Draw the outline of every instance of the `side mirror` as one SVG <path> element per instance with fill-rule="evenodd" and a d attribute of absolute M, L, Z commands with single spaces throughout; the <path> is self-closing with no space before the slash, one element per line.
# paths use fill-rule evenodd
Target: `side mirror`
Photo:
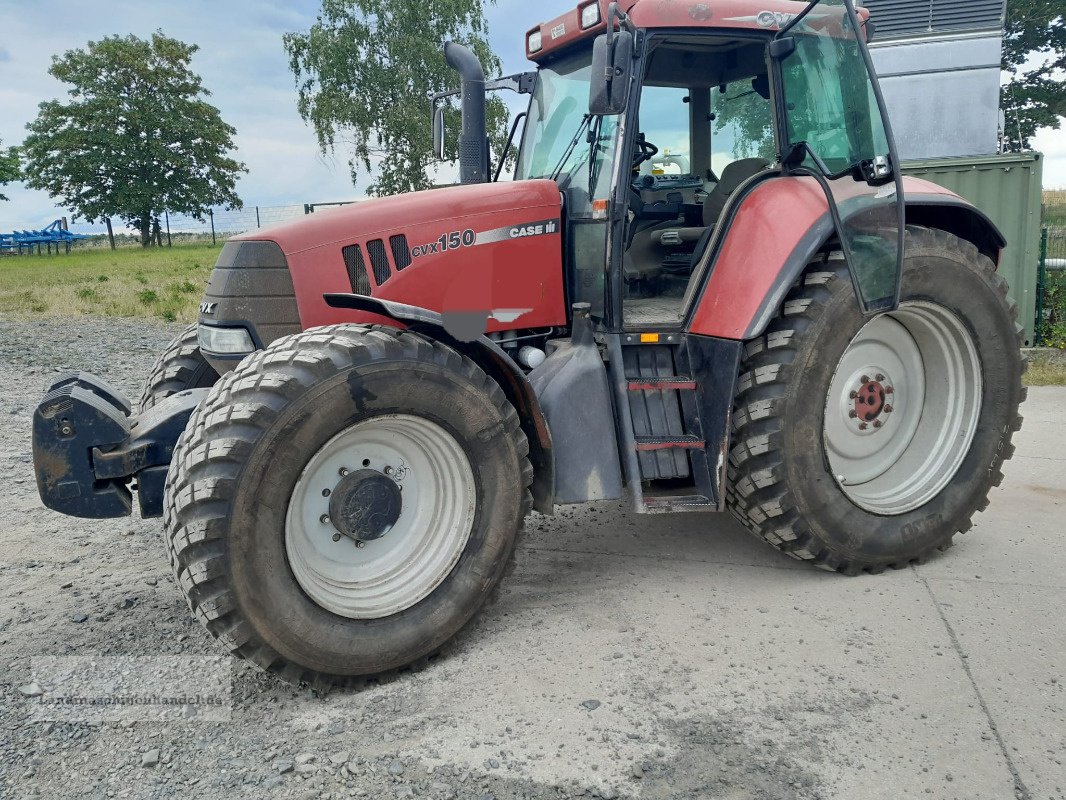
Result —
<path fill-rule="evenodd" d="M 634 36 L 629 30 L 623 30 L 604 34 L 595 39 L 591 69 L 589 110 L 592 115 L 617 115 L 623 113 L 626 109 L 633 69 Z"/>
<path fill-rule="evenodd" d="M 432 123 L 433 147 L 433 153 L 438 160 L 445 161 L 445 124 L 444 115 L 446 104 L 442 104 L 434 107 Z"/>

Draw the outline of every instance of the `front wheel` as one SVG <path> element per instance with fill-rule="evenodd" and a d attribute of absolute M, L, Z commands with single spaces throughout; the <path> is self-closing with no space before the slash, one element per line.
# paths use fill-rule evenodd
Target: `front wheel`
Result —
<path fill-rule="evenodd" d="M 1012 435 L 1022 424 L 1017 410 L 1025 395 L 1017 310 L 992 262 L 969 243 L 944 232 L 909 226 L 899 309 L 870 318 L 860 314 L 845 262 L 834 252 L 811 264 L 764 335 L 746 346 L 734 416 L 734 443 L 730 458 L 729 507 L 747 527 L 780 550 L 825 568 L 850 573 L 904 566 L 950 546 L 954 533 L 969 529 L 973 514 L 987 507 L 989 490 L 1002 480 L 1001 464 L 1013 454 Z"/>
<path fill-rule="evenodd" d="M 532 471 L 517 414 L 497 384 L 473 362 L 447 346 L 409 331 L 340 324 L 287 337 L 249 358 L 221 380 L 195 412 L 177 447 L 167 484 L 165 522 L 172 566 L 191 607 L 209 631 L 235 653 L 293 682 L 336 683 L 407 666 L 435 652 L 469 620 L 492 593 L 513 554 L 518 529 L 528 508 Z"/>
<path fill-rule="evenodd" d="M 170 395 L 191 389 L 211 387 L 218 379 L 218 373 L 207 361 L 200 350 L 198 340 L 198 325 L 194 323 L 186 328 L 172 341 L 156 360 L 146 380 L 138 405 L 139 411 L 146 411 Z"/>

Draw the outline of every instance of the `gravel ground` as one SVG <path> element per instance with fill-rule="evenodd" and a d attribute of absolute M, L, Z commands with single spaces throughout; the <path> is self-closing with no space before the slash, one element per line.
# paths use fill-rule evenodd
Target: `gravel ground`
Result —
<path fill-rule="evenodd" d="M 220 654 L 173 584 L 156 520 L 78 521 L 42 509 L 30 470 L 29 422 L 41 390 L 59 371 L 87 367 L 134 397 L 154 356 L 180 327 L 109 319 L 26 321 L 0 317 L 0 479 L 0 798 L 210 797 L 529 798 L 598 797 L 763 799 L 864 798 L 1062 798 L 1065 785 L 1063 558 L 1059 544 L 1066 469 L 1053 406 L 1066 400 L 1062 389 L 1037 390 L 1038 414 L 1028 413 L 1019 452 L 990 510 L 952 552 L 921 569 L 851 580 L 810 570 L 757 543 L 723 515 L 637 518 L 611 503 L 530 520 L 514 572 L 497 602 L 424 670 L 365 688 L 322 695 L 286 686 Z M 123 723 L 37 722 L 31 659 L 70 655 L 154 657 L 168 664 L 213 657 L 231 680 L 227 721 L 206 721 L 195 713 Z"/>

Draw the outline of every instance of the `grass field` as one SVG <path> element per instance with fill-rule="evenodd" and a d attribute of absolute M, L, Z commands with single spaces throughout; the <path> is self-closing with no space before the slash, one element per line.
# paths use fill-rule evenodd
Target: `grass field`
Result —
<path fill-rule="evenodd" d="M 167 321 L 193 321 L 206 283 L 221 246 L 188 245 L 180 247 L 156 249 L 127 248 L 116 250 L 75 250 L 71 253 L 48 256 L 12 256 L 0 258 L 0 312 L 12 312 L 30 315 L 96 315 L 151 318 Z"/>

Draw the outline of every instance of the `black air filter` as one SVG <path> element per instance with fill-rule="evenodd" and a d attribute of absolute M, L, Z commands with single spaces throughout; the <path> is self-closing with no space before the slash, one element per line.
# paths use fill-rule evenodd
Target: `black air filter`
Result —
<path fill-rule="evenodd" d="M 367 250 L 373 270 L 376 283 L 380 287 L 391 275 L 391 271 L 384 243 L 382 239 L 367 241 Z"/>
<path fill-rule="evenodd" d="M 390 237 L 390 245 L 395 265 L 397 270 L 402 270 L 411 264 L 412 260 L 408 243 L 406 236 L 401 234 Z"/>
<path fill-rule="evenodd" d="M 353 293 L 366 296 L 370 296 L 372 292 L 361 249 L 359 245 L 350 245 L 341 249 L 343 258 Z"/>

